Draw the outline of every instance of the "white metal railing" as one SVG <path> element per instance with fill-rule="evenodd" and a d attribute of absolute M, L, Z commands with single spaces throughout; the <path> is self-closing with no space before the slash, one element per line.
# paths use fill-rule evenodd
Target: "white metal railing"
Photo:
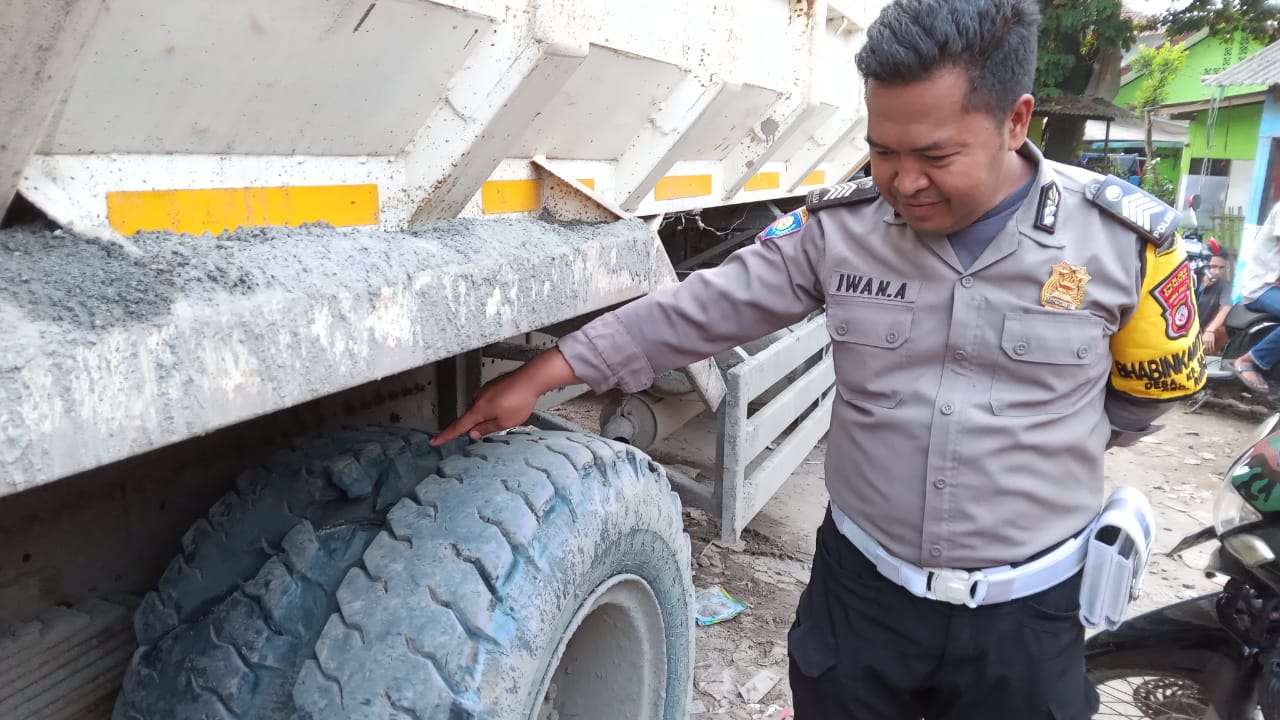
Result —
<path fill-rule="evenodd" d="M 716 501 L 724 541 L 736 541 L 745 527 L 779 489 L 828 431 L 834 397 L 834 370 L 825 315 L 820 314 L 792 328 L 792 333 L 730 369 L 726 374 L 727 393 L 718 414 Z M 795 370 L 820 355 L 816 363 L 752 413 L 751 402 Z M 752 467 L 767 449 L 769 453 Z M 775 443 L 784 433 L 787 437 Z"/>

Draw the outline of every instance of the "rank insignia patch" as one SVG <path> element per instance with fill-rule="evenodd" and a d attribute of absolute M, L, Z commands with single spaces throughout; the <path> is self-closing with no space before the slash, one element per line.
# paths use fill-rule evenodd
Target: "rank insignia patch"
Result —
<path fill-rule="evenodd" d="M 1085 294 L 1085 286 L 1091 278 L 1084 266 L 1078 266 L 1063 262 L 1052 267 L 1051 276 L 1042 289 L 1041 300 L 1043 306 L 1051 309 L 1078 310 L 1082 305 Z"/>
<path fill-rule="evenodd" d="M 780 217 L 761 233 L 759 237 L 760 241 L 780 238 L 800 231 L 809 218 L 809 211 L 803 207 Z"/>
<path fill-rule="evenodd" d="M 1098 184 L 1089 186 L 1093 193 L 1091 200 L 1110 215 L 1137 232 L 1144 238 L 1164 251 L 1174 244 L 1173 238 L 1178 212 L 1154 196 L 1124 180 L 1109 175 Z"/>
<path fill-rule="evenodd" d="M 813 211 L 840 205 L 858 203 L 878 198 L 880 193 L 874 182 L 873 178 L 868 177 L 858 180 L 830 186 L 812 191 L 807 195 L 806 206 Z"/>
<path fill-rule="evenodd" d="M 1191 331 L 1196 314 L 1194 303 L 1193 288 L 1190 266 L 1184 261 L 1177 266 L 1171 274 L 1157 284 L 1150 292 L 1162 309 L 1165 325 L 1166 336 L 1171 340 L 1186 337 Z"/>
<path fill-rule="evenodd" d="M 1051 181 L 1042 187 L 1037 209 L 1035 226 L 1039 229 L 1052 234 L 1055 230 L 1061 197 L 1060 191 L 1056 182 Z"/>

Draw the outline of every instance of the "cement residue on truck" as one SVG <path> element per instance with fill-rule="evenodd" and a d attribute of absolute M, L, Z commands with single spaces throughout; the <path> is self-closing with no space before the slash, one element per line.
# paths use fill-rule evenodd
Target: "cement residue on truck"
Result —
<path fill-rule="evenodd" d="M 570 387 L 546 396 L 529 432 L 432 450 L 430 436 L 461 413 L 478 387 L 606 311 L 716 262 L 817 188 L 851 178 L 865 162 L 863 94 L 852 59 L 881 3 L 772 0 L 681 2 L 445 0 L 265 5 L 247 0 L 47 0 L 0 9 L 6 44 L 0 74 L 0 547 L 0 671 L 0 718 L 589 717 L 685 718 L 692 686 L 692 583 L 680 502 L 701 508 L 734 538 L 801 459 L 829 411 L 830 383 L 785 381 L 828 371 L 821 317 L 661 379 L 650 391 L 609 399 L 599 424 L 611 437 L 585 433 L 548 411 L 587 389 Z M 703 411 L 723 414 L 724 463 L 712 481 L 697 481 L 654 464 L 643 452 Z M 776 399 L 794 426 L 748 457 L 751 417 Z M 777 458 L 767 479 L 754 474 L 765 458 Z"/>

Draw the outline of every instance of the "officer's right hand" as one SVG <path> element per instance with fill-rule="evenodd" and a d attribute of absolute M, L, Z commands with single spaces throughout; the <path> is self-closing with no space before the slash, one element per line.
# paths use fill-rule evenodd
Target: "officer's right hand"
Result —
<path fill-rule="evenodd" d="M 476 395 L 468 411 L 431 440 L 432 446 L 439 446 L 466 433 L 475 441 L 489 434 L 514 427 L 526 421 L 534 411 L 538 398 L 549 390 L 580 382 L 559 350 L 553 349 L 538 356 L 524 366 L 485 385 Z"/>

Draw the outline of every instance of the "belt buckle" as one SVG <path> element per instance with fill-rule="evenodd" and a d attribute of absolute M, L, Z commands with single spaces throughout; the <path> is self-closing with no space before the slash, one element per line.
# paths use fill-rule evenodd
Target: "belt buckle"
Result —
<path fill-rule="evenodd" d="M 941 569 L 939 570 L 929 570 L 929 590 L 935 600 L 976 608 L 981 602 L 987 591 L 987 579 L 981 571 L 971 572 L 954 569 Z"/>

